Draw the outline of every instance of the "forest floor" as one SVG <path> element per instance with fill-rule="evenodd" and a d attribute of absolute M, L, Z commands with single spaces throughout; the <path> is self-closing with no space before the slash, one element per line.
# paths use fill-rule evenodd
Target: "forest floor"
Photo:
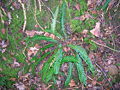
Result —
<path fill-rule="evenodd" d="M 120 0 L 74 0 L 76 1 L 71 0 L 13 0 L 0 0 L 0 39 L 0 90 L 58 90 L 114 90 L 120 90 Z M 66 32 L 70 38 L 70 39 L 74 44 L 82 46 L 87 51 L 88 55 L 92 62 L 95 68 L 95 76 L 92 75 L 85 69 L 87 80 L 87 84 L 85 87 L 78 79 L 74 69 L 73 75 L 74 77 L 70 81 L 68 86 L 64 86 L 65 79 L 64 75 L 58 75 L 58 79 L 51 81 L 47 84 L 42 81 L 39 73 L 43 66 L 44 60 L 40 62 L 36 65 L 34 71 L 32 65 L 36 61 L 29 61 L 36 55 L 40 59 L 40 55 L 37 53 L 41 47 L 41 43 L 45 43 L 37 41 L 35 42 L 31 42 L 28 46 L 26 43 L 26 37 L 32 37 L 41 33 L 41 30 L 48 29 L 51 27 L 52 16 L 51 14 L 55 11 L 57 6 L 61 6 L 64 1 L 65 1 L 67 5 L 65 20 L 65 28 Z M 61 66 L 61 72 L 67 73 L 68 66 L 67 62 Z M 59 32 L 59 26 L 60 14 L 58 14 L 57 29 Z M 44 35 L 49 35 L 49 33 L 44 33 Z"/>

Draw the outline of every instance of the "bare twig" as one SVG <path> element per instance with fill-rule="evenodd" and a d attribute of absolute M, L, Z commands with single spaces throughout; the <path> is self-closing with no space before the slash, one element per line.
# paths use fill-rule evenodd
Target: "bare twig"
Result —
<path fill-rule="evenodd" d="M 105 47 L 115 52 L 120 52 L 120 51 L 114 49 L 105 45 L 99 43 L 93 40 L 91 40 L 91 41 L 100 46 Z"/>
<path fill-rule="evenodd" d="M 39 7 L 40 13 L 41 11 L 41 0 L 38 0 Z"/>
<path fill-rule="evenodd" d="M 34 4 L 35 8 L 34 7 L 35 11 L 34 10 L 35 13 L 34 14 L 35 20 L 37 24 L 41 29 L 42 30 L 44 31 L 44 29 L 39 23 L 37 19 L 36 12 L 37 8 L 36 4 L 36 0 L 34 0 Z"/>
<path fill-rule="evenodd" d="M 23 33 L 25 31 L 27 20 L 26 14 L 26 10 L 24 5 L 21 0 L 18 0 L 18 1 L 21 5 L 23 10 L 24 18 L 24 22 L 23 29 Z"/>

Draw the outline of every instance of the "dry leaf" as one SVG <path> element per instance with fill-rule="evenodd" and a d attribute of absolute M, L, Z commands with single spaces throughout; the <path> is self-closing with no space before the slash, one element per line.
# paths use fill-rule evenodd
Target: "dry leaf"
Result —
<path fill-rule="evenodd" d="M 80 5 L 78 4 L 76 4 L 75 7 L 77 10 L 80 10 Z"/>
<path fill-rule="evenodd" d="M 28 30 L 24 33 L 28 34 L 26 35 L 32 37 L 36 34 L 36 31 L 35 30 L 29 31 Z"/>
<path fill-rule="evenodd" d="M 19 82 L 19 83 L 14 84 L 18 90 L 25 90 L 26 87 L 23 83 Z"/>
<path fill-rule="evenodd" d="M 71 86 L 69 87 L 73 87 L 76 86 L 75 81 L 72 79 L 69 84 Z"/>
<path fill-rule="evenodd" d="M 78 20 L 84 21 L 86 19 L 93 18 L 87 11 L 85 14 L 80 16 L 81 17 L 76 17 L 73 19 Z"/>
<path fill-rule="evenodd" d="M 101 36 L 100 29 L 100 22 L 97 22 L 95 28 L 90 31 L 94 36 L 99 37 Z"/>
<path fill-rule="evenodd" d="M 1 30 L 2 34 L 5 34 L 6 31 L 3 27 Z"/>
<path fill-rule="evenodd" d="M 29 61 L 33 55 L 34 57 L 38 51 L 39 50 L 37 44 L 36 47 L 30 47 L 27 54 L 28 58 Z"/>
<path fill-rule="evenodd" d="M 112 75 L 117 75 L 119 70 L 118 69 L 115 65 L 109 65 L 111 66 L 107 66 L 109 67 L 107 68 L 111 76 Z"/>

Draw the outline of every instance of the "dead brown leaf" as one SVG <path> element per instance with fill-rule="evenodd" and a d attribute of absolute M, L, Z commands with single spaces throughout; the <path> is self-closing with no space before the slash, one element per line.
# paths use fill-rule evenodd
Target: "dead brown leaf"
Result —
<path fill-rule="evenodd" d="M 72 87 L 75 87 L 76 85 L 74 80 L 72 79 L 69 84 L 71 88 Z"/>
<path fill-rule="evenodd" d="M 38 51 L 40 46 L 37 45 L 37 43 L 34 47 L 30 47 L 28 51 L 27 52 L 28 60 L 30 60 L 32 56 L 35 56 Z"/>
<path fill-rule="evenodd" d="M 5 34 L 6 31 L 5 28 L 2 28 L 1 30 L 2 34 Z"/>
<path fill-rule="evenodd" d="M 90 31 L 94 36 L 99 37 L 101 36 L 100 29 L 100 22 L 97 22 L 95 28 Z"/>
<path fill-rule="evenodd" d="M 80 10 L 80 5 L 78 4 L 76 4 L 75 7 L 77 10 Z"/>

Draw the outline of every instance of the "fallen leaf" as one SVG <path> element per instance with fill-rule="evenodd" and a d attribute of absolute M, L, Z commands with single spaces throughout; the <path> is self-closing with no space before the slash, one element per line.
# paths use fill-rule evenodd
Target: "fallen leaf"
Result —
<path fill-rule="evenodd" d="M 39 49 L 37 48 L 39 47 L 37 47 L 33 46 L 35 47 L 30 47 L 27 54 L 28 58 L 29 61 L 33 55 L 34 56 L 35 56 Z M 36 44 L 36 46 L 37 46 L 37 45 Z"/>
<path fill-rule="evenodd" d="M 2 67 L 1 69 L 0 67 L 0 72 L 3 71 Z"/>
<path fill-rule="evenodd" d="M 73 87 L 76 86 L 75 81 L 72 79 L 69 84 L 71 86 L 69 87 Z"/>
<path fill-rule="evenodd" d="M 3 27 L 1 30 L 2 34 L 5 34 L 6 31 Z"/>
<path fill-rule="evenodd" d="M 97 22 L 95 28 L 90 31 L 94 36 L 99 37 L 101 36 L 100 29 L 100 22 Z"/>
<path fill-rule="evenodd" d="M 78 4 L 76 4 L 75 7 L 77 10 L 80 10 L 80 5 Z"/>
<path fill-rule="evenodd" d="M 118 69 L 115 65 L 109 65 L 111 66 L 107 66 L 109 67 L 107 68 L 111 76 L 112 75 L 117 75 L 119 70 Z"/>
<path fill-rule="evenodd" d="M 14 84 L 18 90 L 25 90 L 26 86 L 21 82 Z"/>
<path fill-rule="evenodd" d="M 27 29 L 25 33 L 27 34 L 27 36 L 33 37 L 36 33 L 36 31 L 35 30 L 29 31 Z"/>
<path fill-rule="evenodd" d="M 86 19 L 93 18 L 87 11 L 85 14 L 80 16 L 81 17 L 76 17 L 73 19 L 78 20 L 84 21 Z"/>

